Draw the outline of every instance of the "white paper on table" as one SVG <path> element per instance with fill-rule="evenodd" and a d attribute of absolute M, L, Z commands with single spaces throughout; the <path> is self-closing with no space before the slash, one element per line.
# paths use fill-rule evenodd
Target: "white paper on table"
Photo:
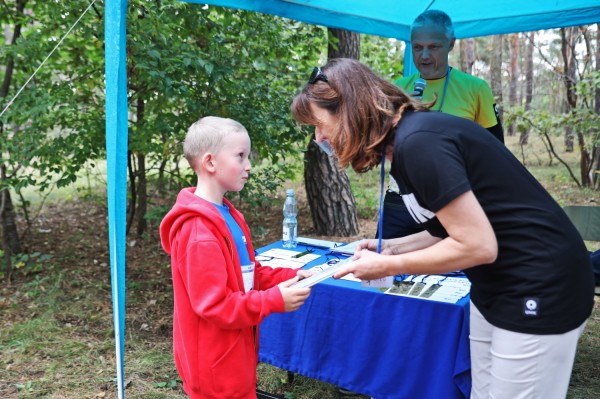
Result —
<path fill-rule="evenodd" d="M 371 288 L 386 288 L 391 287 L 393 286 L 394 278 L 393 276 L 389 276 L 384 278 L 371 280 L 361 280 L 361 285 L 362 287 Z"/>
<path fill-rule="evenodd" d="M 310 287 L 332 277 L 335 273 L 345 266 L 351 259 L 347 259 L 334 264 L 324 264 L 308 269 L 316 272 L 309 277 L 305 278 L 290 286 L 294 288 L 305 288 Z"/>
<path fill-rule="evenodd" d="M 288 250 L 276 249 L 272 249 L 256 256 L 256 260 L 260 262 L 264 266 L 269 266 L 275 268 L 299 268 L 320 257 L 321 255 L 309 253 L 298 258 L 294 258 L 294 256 L 302 252 Z"/>
<path fill-rule="evenodd" d="M 354 276 L 353 273 L 350 273 L 340 278 L 341 279 L 349 281 L 357 282 L 361 282 L 363 281 L 359 279 Z"/>
<path fill-rule="evenodd" d="M 410 297 L 449 303 L 456 303 L 470 293 L 471 282 L 466 278 L 454 277 L 449 277 L 438 275 L 410 275 L 402 281 L 414 284 L 407 293 L 392 292 L 395 287 L 390 287 L 385 293 L 393 295 Z M 421 296 L 430 288 L 436 285 L 439 287 L 428 297 Z M 421 288 L 419 287 L 420 283 L 425 285 Z"/>
<path fill-rule="evenodd" d="M 349 255 L 353 255 L 356 249 L 357 244 L 363 240 L 358 240 L 353 242 L 346 244 L 342 246 L 331 248 L 331 252 Z"/>
<path fill-rule="evenodd" d="M 302 251 L 297 251 L 275 248 L 262 252 L 259 256 L 269 257 L 273 257 L 283 259 L 293 258 L 294 256 L 299 254 Z"/>

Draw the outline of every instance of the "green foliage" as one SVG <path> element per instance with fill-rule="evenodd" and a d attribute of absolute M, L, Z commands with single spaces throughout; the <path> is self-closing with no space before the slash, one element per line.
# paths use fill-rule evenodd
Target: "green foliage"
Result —
<path fill-rule="evenodd" d="M 253 149 L 260 160 L 269 160 L 277 166 L 282 159 L 299 156 L 299 145 L 306 134 L 296 127 L 289 114 L 289 103 L 326 46 L 325 29 L 258 13 L 179 2 L 153 2 L 134 0 L 129 2 L 127 28 L 127 67 L 130 116 L 129 151 L 146 155 L 148 171 L 157 170 L 161 164 L 178 160 L 181 156 L 181 143 L 188 126 L 202 116 L 215 115 L 236 119 L 247 127 L 253 142 Z M 17 191 L 30 185 L 42 190 L 72 184 L 86 161 L 104 156 L 104 88 L 103 17 L 101 8 L 93 7 L 84 17 L 2 117 L 0 160 L 7 168 L 7 178 L 0 183 L 0 187 L 10 187 Z M 0 19 L 11 32 L 17 22 L 23 22 L 22 37 L 13 44 L 3 35 L 0 39 L 0 67 L 5 67 L 13 57 L 15 68 L 9 92 L 2 102 L 3 108 L 90 3 L 85 1 L 57 2 L 28 1 L 28 15 L 17 15 L 15 3 L 7 3 Z M 289 170 L 284 167 L 277 171 L 279 181 L 286 176 Z"/>
<path fill-rule="evenodd" d="M 170 204 L 169 206 L 155 206 L 150 208 L 146 213 L 145 218 L 149 223 L 149 224 L 155 228 L 159 227 L 160 223 L 164 217 L 171 208 Z"/>
<path fill-rule="evenodd" d="M 243 190 L 238 193 L 229 193 L 227 197 L 233 197 L 238 196 L 239 200 L 247 204 L 261 208 L 272 205 L 279 188 L 285 179 L 280 174 L 281 170 L 287 171 L 289 174 L 290 169 L 288 165 L 281 165 L 281 169 L 277 168 L 271 165 L 267 165 L 253 169 L 251 177 L 246 184 Z"/>
<path fill-rule="evenodd" d="M 13 272 L 24 276 L 41 273 L 45 269 L 44 267 L 51 258 L 52 260 L 52 255 L 47 254 L 43 254 L 39 252 L 34 252 L 28 255 L 27 253 L 11 255 L 11 261 Z M 0 270 L 0 280 L 4 277 L 6 266 L 4 256 L 4 251 L 0 249 L 0 263 L 3 267 Z M 40 281 L 38 280 L 36 275 L 36 282 L 41 285 Z"/>
<path fill-rule="evenodd" d="M 379 184 L 380 178 L 378 169 L 374 169 L 368 172 L 361 174 L 356 173 L 352 169 L 348 169 L 348 175 L 351 182 L 351 189 L 356 201 L 357 215 L 361 218 L 368 219 L 377 218 L 377 214 L 379 207 L 379 203 L 380 189 Z"/>
<path fill-rule="evenodd" d="M 175 389 L 177 388 L 178 380 L 176 379 L 170 379 L 166 381 L 162 381 L 154 384 L 154 387 L 158 388 L 167 389 Z"/>
<path fill-rule="evenodd" d="M 44 190 L 55 184 L 62 187 L 76 181 L 75 174 L 88 159 L 97 158 L 103 154 L 104 112 L 103 88 L 104 82 L 102 36 L 102 18 L 97 13 L 89 12 L 65 39 L 59 50 L 53 54 L 7 110 L 1 121 L 0 160 L 7 169 L 7 178 L 3 180 L 0 187 L 10 186 L 16 190 L 32 185 Z M 0 39 L 0 66 L 7 66 L 12 58 L 15 68 L 6 98 L 0 98 L 3 109 L 39 66 L 90 2 L 84 1 L 73 1 L 64 3 L 29 1 L 27 5 L 28 12 L 21 16 L 17 14 L 15 4 L 9 3 L 4 6 L 6 29 L 12 33 L 17 22 L 23 23 L 21 36 L 15 43 L 7 42 L 4 34 Z"/>
<path fill-rule="evenodd" d="M 154 164 L 181 157 L 181 144 L 188 126 L 203 116 L 216 115 L 237 120 L 247 128 L 252 140 L 253 150 L 261 160 L 265 159 L 277 164 L 280 159 L 298 154 L 298 144 L 304 137 L 289 117 L 289 102 L 305 78 L 310 65 L 314 64 L 318 56 L 312 46 L 324 45 L 323 29 L 266 15 L 208 6 L 204 7 L 183 3 L 163 3 L 157 8 L 148 7 L 145 2 L 133 2 L 134 17 L 130 19 L 129 63 L 130 67 L 131 107 L 135 108 L 137 117 L 131 129 L 130 140 L 130 151 L 149 154 Z M 281 175 L 287 172 L 283 166 L 277 173 Z M 141 120 L 140 108 L 143 104 L 143 116 Z"/>
<path fill-rule="evenodd" d="M 375 70 L 383 77 L 391 81 L 395 81 L 403 76 L 404 65 L 404 46 L 403 42 L 395 39 L 384 38 L 376 36 L 361 34 L 361 61 Z"/>
<path fill-rule="evenodd" d="M 594 92 L 600 87 L 600 72 L 593 72 L 582 79 L 577 86 L 577 93 L 579 98 L 578 106 L 567 113 L 554 113 L 547 109 L 531 109 L 526 111 L 523 107 L 510 107 L 505 109 L 504 120 L 506 126 L 512 123 L 516 124 L 517 131 L 521 134 L 528 132 L 538 135 L 546 145 L 547 161 L 549 166 L 556 157 L 556 148 L 555 139 L 564 136 L 565 127 L 570 127 L 574 134 L 578 135 L 578 143 L 581 157 L 591 154 L 600 141 L 600 132 L 598 128 L 600 124 L 600 117 L 592 108 Z M 558 158 L 568 170 L 572 180 L 579 184 L 578 178 L 574 174 L 571 167 L 560 158 Z M 584 180 L 582 175 L 580 180 Z"/>

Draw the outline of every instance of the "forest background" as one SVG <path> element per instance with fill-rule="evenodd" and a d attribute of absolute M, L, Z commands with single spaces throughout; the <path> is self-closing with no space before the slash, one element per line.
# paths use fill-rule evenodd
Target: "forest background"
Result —
<path fill-rule="evenodd" d="M 256 247 L 280 239 L 282 195 L 286 186 L 297 188 L 303 207 L 300 229 L 302 234 L 346 239 L 373 235 L 378 201 L 377 176 L 360 176 L 341 170 L 310 147 L 311 132 L 296 126 L 289 116 L 289 103 L 315 65 L 323 65 L 332 55 L 357 57 L 390 81 L 402 76 L 404 43 L 395 40 L 334 30 L 260 14 L 177 2 L 129 0 L 127 43 L 129 120 L 128 185 L 128 291 L 127 348 L 136 356 L 146 348 L 163 348 L 131 367 L 136 378 L 128 389 L 141 397 L 178 397 L 179 384 L 170 357 L 170 283 L 168 260 L 158 245 L 156 228 L 179 188 L 194 184 L 193 175 L 182 159 L 180 145 L 188 126 L 204 114 L 235 118 L 248 128 L 253 142 L 253 176 L 244 191 L 229 198 L 254 214 L 261 214 L 251 224 Z M 15 1 L 0 1 L 0 21 L 4 33 L 0 38 L 0 174 L 1 264 L 0 397 L 112 397 L 114 366 L 106 224 L 103 6 L 85 1 Z M 599 205 L 600 28 L 595 25 L 461 40 L 449 59 L 451 65 L 489 81 L 501 110 L 509 147 L 562 204 Z M 290 397 L 330 397 L 322 393 L 301 396 L 274 371 L 261 369 L 266 385 Z M 324 165 L 339 185 L 321 185 L 309 166 Z M 317 204 L 336 202 L 335 212 L 316 212 Z M 95 377 L 82 381 L 76 365 L 92 370 Z"/>

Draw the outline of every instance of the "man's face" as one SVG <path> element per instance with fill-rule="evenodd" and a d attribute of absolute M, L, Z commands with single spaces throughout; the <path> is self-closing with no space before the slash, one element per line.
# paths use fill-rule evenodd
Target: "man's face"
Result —
<path fill-rule="evenodd" d="M 454 46 L 455 39 L 449 40 L 446 34 L 446 30 L 442 27 L 432 24 L 427 24 L 413 27 L 411 34 L 412 52 L 415 65 L 424 79 L 436 79 L 441 78 L 446 75 L 448 66 L 448 56 L 449 52 Z"/>

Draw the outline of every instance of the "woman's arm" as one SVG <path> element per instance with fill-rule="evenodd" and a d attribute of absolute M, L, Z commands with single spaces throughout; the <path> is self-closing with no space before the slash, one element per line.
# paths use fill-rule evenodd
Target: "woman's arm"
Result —
<path fill-rule="evenodd" d="M 351 272 L 358 278 L 365 280 L 374 279 L 397 274 L 435 274 L 455 271 L 493 262 L 497 258 L 498 246 L 494 232 L 487 217 L 473 193 L 469 191 L 456 198 L 435 214 L 448 233 L 448 237 L 430 246 L 415 251 L 402 253 L 397 255 L 382 255 L 366 250 L 356 252 L 351 263 L 333 277 L 339 278 Z"/>
<path fill-rule="evenodd" d="M 428 247 L 440 241 L 440 238 L 432 236 L 427 231 L 423 231 L 408 236 L 390 239 L 382 240 L 381 254 L 388 255 L 395 255 L 410 252 Z M 378 239 L 367 239 L 358 243 L 355 253 L 363 249 L 367 249 L 371 251 L 377 251 Z"/>

